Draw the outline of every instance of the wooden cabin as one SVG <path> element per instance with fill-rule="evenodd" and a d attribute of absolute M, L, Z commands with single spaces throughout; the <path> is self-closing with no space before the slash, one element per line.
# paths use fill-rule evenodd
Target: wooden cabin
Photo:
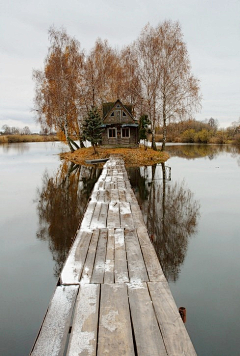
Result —
<path fill-rule="evenodd" d="M 104 129 L 102 133 L 102 145 L 118 146 L 129 147 L 135 147 L 138 143 L 138 122 L 134 119 L 132 111 L 133 108 L 132 105 L 123 105 L 119 99 L 114 103 L 103 103 L 103 124 L 102 126 Z"/>

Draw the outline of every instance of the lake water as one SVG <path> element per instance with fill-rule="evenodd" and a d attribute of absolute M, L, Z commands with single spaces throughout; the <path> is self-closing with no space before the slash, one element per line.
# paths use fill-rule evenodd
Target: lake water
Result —
<path fill-rule="evenodd" d="M 226 146 L 171 145 L 166 147 L 172 157 L 165 164 L 154 167 L 143 167 L 128 170 L 130 180 L 141 207 L 146 224 L 178 307 L 183 306 L 187 308 L 187 321 L 186 326 L 198 355 L 209 356 L 239 355 L 240 343 L 239 339 L 240 329 L 240 241 L 239 236 L 240 214 L 239 204 L 240 198 L 240 153 L 235 147 Z M 0 327 L 0 355 L 20 356 L 29 354 L 56 285 L 58 277 L 92 189 L 101 172 L 99 169 L 75 166 L 60 161 L 58 153 L 68 148 L 60 143 L 25 143 L 0 146 Z"/>

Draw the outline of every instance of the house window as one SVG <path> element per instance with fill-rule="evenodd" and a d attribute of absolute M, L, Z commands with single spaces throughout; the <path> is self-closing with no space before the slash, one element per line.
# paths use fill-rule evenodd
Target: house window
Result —
<path fill-rule="evenodd" d="M 127 116 L 125 112 L 123 110 L 123 117 L 126 117 Z"/>
<path fill-rule="evenodd" d="M 109 128 L 108 131 L 108 138 L 116 138 L 116 128 Z"/>
<path fill-rule="evenodd" d="M 130 129 L 128 128 L 122 128 L 122 137 L 125 138 L 129 138 L 130 136 Z"/>
<path fill-rule="evenodd" d="M 113 117 L 114 117 L 114 111 L 113 111 L 110 116 Z"/>

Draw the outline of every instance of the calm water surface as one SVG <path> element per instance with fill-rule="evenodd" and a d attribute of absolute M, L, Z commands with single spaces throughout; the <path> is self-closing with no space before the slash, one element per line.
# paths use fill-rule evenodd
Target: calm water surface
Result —
<path fill-rule="evenodd" d="M 143 167 L 128 170 L 130 180 L 142 210 L 146 224 L 178 307 L 183 306 L 187 308 L 187 328 L 198 355 L 209 356 L 239 355 L 240 313 L 240 260 L 239 256 L 240 246 L 239 232 L 240 216 L 239 204 L 240 198 L 240 154 L 236 149 L 228 147 L 185 145 L 173 145 L 167 147 L 171 157 L 165 164 L 154 167 Z M 60 272 L 93 186 L 101 172 L 99 169 L 76 166 L 59 161 L 58 153 L 67 148 L 59 143 L 30 143 L 4 146 L 0 146 L 0 315 L 0 355 L 20 356 L 29 354 L 55 287 Z"/>

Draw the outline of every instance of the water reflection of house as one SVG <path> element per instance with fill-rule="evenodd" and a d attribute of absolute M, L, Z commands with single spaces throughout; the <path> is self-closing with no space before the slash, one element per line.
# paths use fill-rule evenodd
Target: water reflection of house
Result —
<path fill-rule="evenodd" d="M 104 129 L 102 133 L 102 145 L 120 146 L 131 147 L 138 145 L 138 122 L 134 119 L 133 114 L 133 109 L 132 105 L 123 105 L 119 99 L 114 103 L 112 102 L 103 104 L 103 127 Z"/>

